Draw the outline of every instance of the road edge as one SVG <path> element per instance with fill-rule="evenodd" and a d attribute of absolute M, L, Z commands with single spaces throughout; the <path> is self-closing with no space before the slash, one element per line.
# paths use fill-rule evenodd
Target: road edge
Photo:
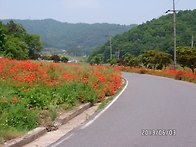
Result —
<path fill-rule="evenodd" d="M 47 132 L 47 131 L 46 127 L 38 127 L 26 133 L 24 136 L 13 139 L 8 141 L 4 143 L 4 147 L 16 147 L 23 146 L 31 142 L 32 142 L 38 138 L 46 134 Z M 93 106 L 93 104 L 91 103 L 87 103 L 82 105 L 81 105 L 75 109 L 69 112 L 58 117 L 54 122 L 54 126 L 58 128 L 59 127 L 64 124 L 65 124 L 70 120 L 77 116 L 78 115 L 82 113 L 89 108 Z"/>
<path fill-rule="evenodd" d="M 119 93 L 115 96 L 114 97 L 111 101 L 111 102 L 108 103 L 104 108 L 105 109 L 103 109 L 91 120 L 83 126 L 82 125 L 81 129 L 84 129 L 90 125 L 103 114 L 106 110 L 110 108 L 114 102 L 116 102 L 121 95 L 126 89 L 128 85 L 128 80 L 127 79 L 123 77 L 123 78 L 125 81 L 125 85 Z"/>
<path fill-rule="evenodd" d="M 90 125 L 97 119 L 108 109 L 109 109 L 110 105 L 111 107 L 113 103 L 118 100 L 118 99 L 121 95 L 126 89 L 128 85 L 128 80 L 126 78 L 122 77 L 123 81 L 124 79 L 124 84 L 125 84 L 119 92 L 113 96 L 113 99 L 106 104 L 104 108 L 97 111 L 95 111 L 95 112 L 91 120 L 90 120 L 86 123 L 83 124 L 85 125 L 79 126 L 80 129 L 84 129 Z M 60 138 L 56 141 L 50 144 L 49 147 L 55 147 L 71 137 L 72 136 L 73 136 L 72 132 L 70 135 L 64 138 L 62 137 Z M 72 130 L 68 132 L 64 135 L 64 136 L 72 131 Z M 101 104 L 100 102 L 99 106 Z"/>
<path fill-rule="evenodd" d="M 34 141 L 40 137 L 44 135 L 48 132 L 46 127 L 38 127 L 28 132 L 24 135 L 21 137 L 16 138 L 8 141 L 4 143 L 3 147 L 14 147 L 23 146 L 28 144 Z M 93 106 L 93 104 L 91 103 L 87 103 L 79 106 L 75 109 L 67 113 L 63 114 L 57 118 L 54 122 L 54 126 L 58 128 L 57 129 L 61 126 L 65 124 L 72 119 L 77 116 L 84 112 L 86 110 Z M 97 118 L 107 110 L 120 96 L 125 90 L 126 89 L 128 85 L 128 81 L 126 78 L 122 77 L 123 80 L 124 78 L 125 84 L 125 85 L 117 95 L 114 95 L 114 98 L 101 110 L 98 113 L 93 119 L 83 126 L 82 125 L 82 129 L 83 129 L 94 122 Z"/>

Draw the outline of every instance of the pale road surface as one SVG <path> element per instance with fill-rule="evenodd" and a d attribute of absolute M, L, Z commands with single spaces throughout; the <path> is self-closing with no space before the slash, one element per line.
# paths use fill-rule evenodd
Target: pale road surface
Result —
<path fill-rule="evenodd" d="M 171 79 L 147 75 L 124 73 L 122 74 L 128 81 L 128 86 L 119 98 L 99 117 L 91 124 L 84 128 L 80 127 L 71 132 L 51 146 L 54 147 L 196 147 L 196 84 L 186 82 L 178 81 Z M 176 136 L 161 136 L 163 132 L 159 135 L 146 136 L 142 136 L 142 129 L 175 129 Z"/>

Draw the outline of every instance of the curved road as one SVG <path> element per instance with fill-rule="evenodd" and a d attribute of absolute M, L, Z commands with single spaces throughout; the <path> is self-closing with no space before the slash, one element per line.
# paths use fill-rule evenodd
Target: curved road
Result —
<path fill-rule="evenodd" d="M 87 126 L 76 129 L 54 144 L 50 147 L 195 147 L 196 145 L 196 84 L 189 83 L 166 78 L 147 75 L 123 73 L 123 76 L 127 79 L 129 84 L 126 89 L 118 99 L 116 102 L 91 124 Z"/>

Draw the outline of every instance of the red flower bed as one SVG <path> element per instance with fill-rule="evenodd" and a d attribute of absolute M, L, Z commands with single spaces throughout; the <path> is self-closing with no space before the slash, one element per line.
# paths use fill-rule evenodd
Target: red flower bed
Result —
<path fill-rule="evenodd" d="M 119 67 L 115 67 L 122 71 L 133 72 L 144 74 L 146 73 L 149 74 L 161 76 L 172 78 L 179 80 L 182 80 L 196 83 L 196 74 L 192 73 L 192 71 L 191 70 L 187 71 L 183 70 L 154 70 L 142 68 L 133 68 L 121 66 Z"/>
<path fill-rule="evenodd" d="M 20 131 L 26 131 L 45 123 L 41 120 L 43 116 L 42 112 L 48 113 L 47 117 L 45 121 L 56 119 L 55 118 L 57 114 L 56 110 L 61 109 L 67 110 L 80 103 L 90 102 L 94 103 L 98 101 L 103 101 L 106 97 L 114 94 L 118 89 L 121 85 L 122 81 L 121 76 L 121 71 L 118 69 L 114 69 L 108 66 L 92 66 L 76 64 L 54 63 L 49 63 L 34 61 L 23 61 L 11 60 L 3 58 L 0 61 L 0 121 L 0 140 L 7 138 L 9 138 L 5 132 Z"/>
<path fill-rule="evenodd" d="M 4 59 L 0 59 L 0 79 L 8 84 L 15 86 L 27 86 L 25 85 L 33 86 L 48 85 L 52 87 L 57 85 L 61 85 L 65 82 L 69 83 L 75 81 L 83 83 L 89 83 L 92 87 L 97 93 L 99 101 L 103 100 L 105 96 L 113 95 L 121 85 L 122 81 L 120 75 L 120 69 L 113 69 L 107 66 L 83 66 L 79 64 L 61 64 L 26 61 L 11 60 L 3 58 Z"/>

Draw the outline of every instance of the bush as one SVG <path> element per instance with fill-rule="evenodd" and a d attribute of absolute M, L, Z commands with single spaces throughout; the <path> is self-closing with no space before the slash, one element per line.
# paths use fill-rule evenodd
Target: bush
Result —
<path fill-rule="evenodd" d="M 61 61 L 65 63 L 67 63 L 69 61 L 68 57 L 63 56 L 62 58 L 61 56 Z"/>
<path fill-rule="evenodd" d="M 56 63 L 60 62 L 60 57 L 57 55 L 53 55 L 52 54 L 51 59 Z"/>
<path fill-rule="evenodd" d="M 41 59 L 44 60 L 52 60 L 51 57 L 52 56 L 41 56 Z"/>

